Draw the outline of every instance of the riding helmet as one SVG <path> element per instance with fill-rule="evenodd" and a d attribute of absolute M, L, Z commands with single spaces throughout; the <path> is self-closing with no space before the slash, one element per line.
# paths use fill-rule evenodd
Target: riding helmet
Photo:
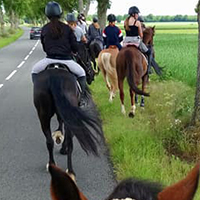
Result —
<path fill-rule="evenodd" d="M 144 22 L 144 20 L 142 16 L 139 16 L 138 19 L 140 22 Z"/>
<path fill-rule="evenodd" d="M 74 14 L 72 13 L 68 13 L 66 17 L 66 21 L 69 22 L 76 22 L 77 21 Z"/>
<path fill-rule="evenodd" d="M 135 6 L 133 6 L 129 8 L 128 14 L 131 15 L 140 13 L 139 9 Z"/>
<path fill-rule="evenodd" d="M 48 2 L 45 8 L 45 14 L 49 19 L 53 17 L 57 17 L 60 18 L 62 14 L 62 9 L 60 5 L 58 5 L 60 4 L 54 1 L 49 1 L 51 2 Z"/>
<path fill-rule="evenodd" d="M 107 18 L 108 21 L 111 22 L 115 22 L 116 20 L 116 16 L 113 14 L 109 14 Z"/>
<path fill-rule="evenodd" d="M 98 18 L 97 17 L 93 17 L 93 21 L 94 23 L 98 22 Z"/>

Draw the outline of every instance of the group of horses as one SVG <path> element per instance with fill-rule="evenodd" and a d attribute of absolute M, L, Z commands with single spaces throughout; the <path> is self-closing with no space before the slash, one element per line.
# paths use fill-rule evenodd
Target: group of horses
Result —
<path fill-rule="evenodd" d="M 129 89 L 131 100 L 131 108 L 129 113 L 129 117 L 134 117 L 136 108 L 135 103 L 135 98 L 137 94 L 142 95 L 141 100 L 140 106 L 144 108 L 144 96 L 149 96 L 149 94 L 145 92 L 148 81 L 147 64 L 148 66 L 147 60 L 143 53 L 134 45 L 128 45 L 125 47 L 123 47 L 119 52 L 115 46 L 111 46 L 107 49 L 101 51 L 98 57 L 98 65 L 103 75 L 106 85 L 109 90 L 110 95 L 109 100 L 111 103 L 118 89 L 120 93 L 121 107 L 121 113 L 126 114 L 124 103 L 124 94 L 123 83 L 126 76 L 129 85 Z M 155 54 L 153 48 L 153 39 L 155 32 L 155 27 L 147 27 L 144 31 L 144 36 L 143 40 L 144 44 L 150 48 L 152 53 L 151 57 L 153 62 L 151 63 L 156 70 L 155 70 L 160 76 L 161 72 L 161 68 L 157 64 L 154 59 Z M 142 80 L 142 90 L 139 89 L 138 86 Z"/>
<path fill-rule="evenodd" d="M 98 111 L 90 93 L 89 88 L 86 89 L 87 107 L 79 107 L 80 92 L 79 85 L 75 76 L 64 67 L 57 64 L 55 68 L 51 67 L 39 73 L 35 79 L 34 84 L 34 104 L 37 111 L 43 133 L 46 139 L 46 144 L 49 155 L 47 166 L 52 178 L 51 183 L 51 195 L 53 200 L 88 200 L 79 189 L 75 181 L 75 174 L 72 163 L 73 141 L 75 135 L 83 150 L 87 153 L 98 155 L 98 146 L 104 139 L 101 121 Z M 135 115 L 134 93 L 146 96 L 150 95 L 144 91 L 148 80 L 147 67 L 147 63 L 146 59 L 143 55 L 136 47 L 132 46 L 123 47 L 120 51 L 113 45 L 109 48 L 104 50 L 93 56 L 98 58 L 98 64 L 110 93 L 109 101 L 112 101 L 119 87 L 122 112 L 125 113 L 124 102 L 123 82 L 126 76 L 130 88 L 131 104 L 131 110 L 129 114 L 130 118 Z M 162 185 L 133 179 L 128 179 L 120 183 L 106 200 L 152 200 L 156 199 L 161 200 L 192 200 L 197 188 L 199 176 L 199 163 L 189 174 L 186 178 L 174 185 L 163 189 Z M 57 167 L 54 157 L 54 140 L 58 143 L 62 143 L 60 150 L 61 154 L 67 155 L 67 165 L 68 171 L 67 173 Z M 154 32 L 154 28 L 150 27 L 147 36 L 150 38 L 146 42 L 152 49 Z M 54 115 L 57 115 L 58 127 L 52 135 L 51 126 L 51 120 Z M 77 58 L 77 62 L 83 62 L 82 58 L 86 56 L 81 56 Z M 82 63 L 87 67 L 89 57 Z M 137 87 L 142 79 L 142 90 Z M 87 79 L 88 83 L 92 83 L 92 79 Z"/>

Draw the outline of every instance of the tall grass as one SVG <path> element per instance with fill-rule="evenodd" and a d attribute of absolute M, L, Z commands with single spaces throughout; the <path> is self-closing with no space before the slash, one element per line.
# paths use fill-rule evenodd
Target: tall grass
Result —
<path fill-rule="evenodd" d="M 195 163 L 190 157 L 194 151 L 199 155 L 200 150 L 193 147 L 193 143 L 188 140 L 188 135 L 183 131 L 185 126 L 190 120 L 193 108 L 196 77 L 197 59 L 197 38 L 196 29 L 191 29 L 187 31 L 177 28 L 180 33 L 174 33 L 175 29 L 165 28 L 166 31 L 171 33 L 166 34 L 163 28 L 156 31 L 155 40 L 156 59 L 160 65 L 165 67 L 165 81 L 161 81 L 154 75 L 151 76 L 151 80 L 147 90 L 149 91 L 151 96 L 145 99 L 146 103 L 144 110 L 139 107 L 136 110 L 136 115 L 134 119 L 130 119 L 126 116 L 123 116 L 120 111 L 120 106 L 119 93 L 111 105 L 108 100 L 109 95 L 101 74 L 97 77 L 94 83 L 91 87 L 94 98 L 101 113 L 105 135 L 109 146 L 112 160 L 117 178 L 121 180 L 127 177 L 137 177 L 143 179 L 147 179 L 160 182 L 167 186 L 183 178 Z M 130 106 L 130 100 L 127 83 L 125 86 L 125 105 L 128 113 Z M 197 193 L 196 199 L 200 199 L 200 192 Z M 184 152 L 191 152 L 185 157 Z"/>
<path fill-rule="evenodd" d="M 3 38 L 3 36 L 0 36 L 0 48 L 1 48 L 13 42 L 19 38 L 23 33 L 23 30 L 22 29 L 18 29 L 13 32 L 10 32 L 8 29 L 6 32 Z"/>

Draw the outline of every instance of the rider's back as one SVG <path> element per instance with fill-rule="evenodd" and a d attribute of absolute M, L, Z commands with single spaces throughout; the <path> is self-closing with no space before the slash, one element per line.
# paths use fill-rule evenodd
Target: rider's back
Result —
<path fill-rule="evenodd" d="M 72 30 L 69 26 L 61 22 L 59 22 L 60 29 L 61 30 L 59 31 L 63 33 L 59 36 L 61 37 L 53 37 L 53 35 L 51 29 L 52 24 L 50 23 L 46 24 L 42 29 L 41 36 L 41 40 L 43 47 L 44 50 L 49 58 L 62 57 L 67 59 L 68 57 L 70 60 L 71 56 L 71 52 L 77 52 L 77 44 L 76 39 Z"/>

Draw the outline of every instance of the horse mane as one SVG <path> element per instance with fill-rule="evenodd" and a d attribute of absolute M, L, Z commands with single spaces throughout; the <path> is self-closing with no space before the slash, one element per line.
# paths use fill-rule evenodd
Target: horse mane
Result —
<path fill-rule="evenodd" d="M 129 198 L 136 200 L 157 200 L 157 194 L 161 192 L 163 187 L 160 184 L 151 182 L 149 181 L 143 181 L 136 179 L 131 178 L 126 180 L 125 180 L 120 183 L 119 184 L 114 190 L 111 194 L 106 200 L 118 199 L 122 199 Z"/>

